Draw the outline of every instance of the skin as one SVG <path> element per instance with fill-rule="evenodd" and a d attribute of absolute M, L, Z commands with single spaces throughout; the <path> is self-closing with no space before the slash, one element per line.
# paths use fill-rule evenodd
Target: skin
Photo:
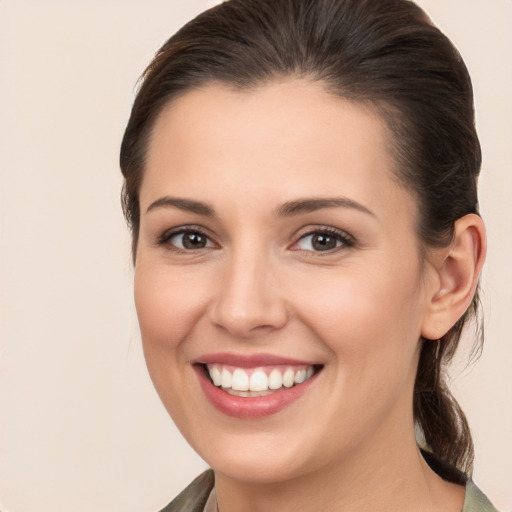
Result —
<path fill-rule="evenodd" d="M 417 201 L 394 177 L 385 123 L 369 109 L 326 93 L 320 85 L 291 79 L 242 92 L 215 84 L 185 94 L 165 108 L 155 125 L 140 193 L 141 219 L 135 278 L 135 297 L 146 360 L 152 380 L 167 410 L 191 445 L 214 469 L 220 511 L 300 510 L 461 511 L 465 489 L 442 480 L 426 466 L 415 443 L 412 398 L 421 336 L 437 338 L 449 329 L 469 304 L 484 254 L 483 227 L 475 215 L 460 220 L 454 242 L 449 248 L 427 251 L 427 260 L 422 260 L 415 228 Z M 324 368 L 304 396 L 275 415 L 255 419 L 239 419 L 220 413 L 204 396 L 191 362 L 212 351 L 246 355 L 266 353 L 320 363 Z M 308 198 L 345 198 L 367 209 L 345 205 L 286 215 L 275 214 L 283 204 Z M 184 249 L 182 234 L 158 243 L 171 228 L 202 229 L 209 243 L 201 249 Z M 327 228 L 338 230 L 352 242 L 338 241 L 334 250 L 316 251 L 309 233 Z M 212 216 L 156 202 L 166 196 L 206 203 L 216 214 Z"/>

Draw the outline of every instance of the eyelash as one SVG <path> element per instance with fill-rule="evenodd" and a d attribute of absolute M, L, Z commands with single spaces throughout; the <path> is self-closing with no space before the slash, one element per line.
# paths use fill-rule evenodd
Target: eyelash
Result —
<path fill-rule="evenodd" d="M 193 249 L 183 249 L 175 246 L 169 242 L 174 237 L 188 233 L 192 234 L 196 234 L 201 236 L 205 238 L 210 242 L 217 245 L 212 239 L 212 238 L 206 231 L 199 227 L 193 226 L 186 226 L 165 231 L 157 238 L 156 243 L 157 246 L 167 246 L 168 249 L 179 253 L 191 253 L 196 251 Z M 205 248 L 199 248 L 198 251 Z M 207 247 L 208 249 L 211 247 Z"/>
<path fill-rule="evenodd" d="M 316 235 L 326 235 L 334 238 L 342 244 L 337 247 L 323 251 L 319 251 L 300 249 L 290 249 L 295 251 L 309 254 L 313 253 L 319 256 L 331 254 L 340 250 L 352 247 L 356 244 L 355 239 L 347 233 L 341 230 L 331 227 L 316 227 L 301 234 L 297 240 L 291 246 L 295 246 L 308 237 Z M 156 246 L 167 246 L 168 249 L 179 253 L 191 253 L 205 248 L 209 249 L 212 247 L 207 247 L 196 249 L 182 249 L 170 243 L 170 240 L 174 237 L 188 233 L 192 234 L 196 234 L 206 238 L 208 242 L 217 245 L 210 235 L 206 231 L 199 227 L 193 226 L 186 226 L 165 231 L 156 239 Z"/>
<path fill-rule="evenodd" d="M 307 250 L 298 248 L 293 250 L 305 253 L 313 253 L 318 256 L 330 255 L 344 249 L 347 249 L 355 246 L 356 242 L 352 236 L 341 230 L 331 227 L 321 227 L 319 226 L 302 233 L 296 242 L 294 242 L 293 246 L 298 245 L 302 240 L 315 235 L 326 235 L 334 238 L 338 243 L 339 241 L 341 245 L 337 247 L 323 251 L 319 251 Z"/>

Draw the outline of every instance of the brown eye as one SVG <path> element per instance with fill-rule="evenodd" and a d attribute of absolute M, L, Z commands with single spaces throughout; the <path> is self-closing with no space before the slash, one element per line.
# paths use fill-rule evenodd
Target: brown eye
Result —
<path fill-rule="evenodd" d="M 213 242 L 204 234 L 198 231 L 191 230 L 187 230 L 176 233 L 169 237 L 167 243 L 169 243 L 176 248 L 184 250 L 196 250 L 206 248 L 214 247 Z"/>
<path fill-rule="evenodd" d="M 200 233 L 196 233 L 192 232 L 193 233 L 184 233 L 182 236 L 182 242 L 184 247 L 188 249 L 195 249 L 202 248 L 206 247 L 207 241 L 206 237 Z"/>
<path fill-rule="evenodd" d="M 343 248 L 347 248 L 353 246 L 354 242 L 353 239 L 343 232 L 316 230 L 318 231 L 313 231 L 301 237 L 295 245 L 293 250 L 298 250 L 314 252 L 323 252 L 336 251 Z"/>
<path fill-rule="evenodd" d="M 315 250 L 319 251 L 323 251 L 335 249 L 338 245 L 338 240 L 334 237 L 330 235 L 326 234 L 317 234 L 312 236 L 311 245 Z"/>

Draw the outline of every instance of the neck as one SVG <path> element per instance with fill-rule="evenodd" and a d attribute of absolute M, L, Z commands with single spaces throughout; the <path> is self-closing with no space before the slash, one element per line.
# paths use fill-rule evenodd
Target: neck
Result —
<path fill-rule="evenodd" d="M 417 446 L 412 427 L 407 436 L 399 438 L 399 442 L 394 443 L 389 439 L 378 439 L 366 450 L 356 450 L 344 458 L 343 463 L 302 474 L 286 481 L 262 484 L 238 480 L 216 472 L 216 489 L 220 512 L 267 512 L 274 509 L 283 512 L 295 512 L 299 510 L 312 510 L 354 512 L 370 511 L 393 512 L 404 510 L 419 512 L 443 511 L 456 512 L 462 509 L 464 498 L 464 488 L 444 481 L 433 472 L 425 462 Z"/>

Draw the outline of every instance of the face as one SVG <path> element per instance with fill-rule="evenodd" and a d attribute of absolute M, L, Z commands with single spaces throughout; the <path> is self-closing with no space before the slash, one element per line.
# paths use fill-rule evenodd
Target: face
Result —
<path fill-rule="evenodd" d="M 263 86 L 246 93 L 215 84 L 186 94 L 168 106 L 155 125 L 140 193 L 141 218 L 135 277 L 135 297 L 147 365 L 157 391 L 180 430 L 197 452 L 220 474 L 255 482 L 278 481 L 342 465 L 347 461 L 412 433 L 412 395 L 420 336 L 429 294 L 428 266 L 419 259 L 419 244 L 415 233 L 416 205 L 414 197 L 394 180 L 385 124 L 371 110 L 325 93 L 319 85 L 297 80 Z"/>

